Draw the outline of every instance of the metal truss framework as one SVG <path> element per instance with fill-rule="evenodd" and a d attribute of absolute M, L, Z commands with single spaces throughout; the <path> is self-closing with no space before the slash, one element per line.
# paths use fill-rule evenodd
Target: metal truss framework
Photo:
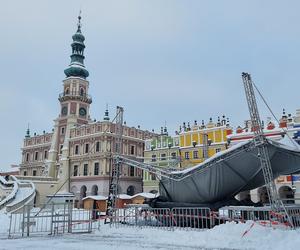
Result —
<path fill-rule="evenodd" d="M 253 86 L 254 84 L 252 81 L 250 74 L 243 72 L 242 76 L 246 97 L 249 111 L 252 125 L 252 129 L 254 134 L 253 141 L 258 151 L 258 156 L 260 160 L 261 168 L 263 173 L 265 184 L 269 199 L 271 209 L 275 212 L 279 213 L 283 213 L 289 221 L 290 220 L 289 216 L 285 207 L 282 201 L 279 197 L 276 187 L 272 170 L 269 156 L 267 148 L 265 144 L 266 139 L 263 132 L 262 124 L 260 118 L 256 100 Z"/>

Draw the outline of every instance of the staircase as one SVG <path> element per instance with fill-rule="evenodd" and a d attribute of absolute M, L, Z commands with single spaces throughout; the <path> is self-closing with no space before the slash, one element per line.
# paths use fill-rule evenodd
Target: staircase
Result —
<path fill-rule="evenodd" d="M 6 211 L 12 213 L 16 213 L 21 212 L 24 205 L 34 205 L 35 192 L 35 188 L 34 184 L 30 181 L 17 179 L 15 176 L 11 176 L 10 175 L 8 179 L 6 179 L 2 176 L 0 176 L 0 192 L 1 196 L 0 205 L 0 210 L 2 209 L 6 209 Z"/>

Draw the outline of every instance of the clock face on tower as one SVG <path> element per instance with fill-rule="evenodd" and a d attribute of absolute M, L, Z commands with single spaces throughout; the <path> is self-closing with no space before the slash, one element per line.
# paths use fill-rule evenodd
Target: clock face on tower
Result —
<path fill-rule="evenodd" d="M 66 106 L 64 107 L 63 107 L 61 111 L 62 115 L 67 115 L 68 109 Z"/>
<path fill-rule="evenodd" d="M 79 109 L 79 115 L 82 116 L 86 116 L 86 109 L 82 107 Z"/>

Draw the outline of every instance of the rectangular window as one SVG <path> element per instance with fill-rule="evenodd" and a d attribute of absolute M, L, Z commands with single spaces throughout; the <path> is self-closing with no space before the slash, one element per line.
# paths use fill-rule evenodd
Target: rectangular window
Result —
<path fill-rule="evenodd" d="M 44 159 L 47 159 L 48 157 L 48 151 L 46 149 L 44 152 Z"/>
<path fill-rule="evenodd" d="M 65 128 L 63 126 L 61 129 L 61 134 L 63 135 L 65 132 Z"/>
<path fill-rule="evenodd" d="M 176 152 L 172 152 L 171 154 L 171 158 L 174 159 L 176 159 Z"/>
<path fill-rule="evenodd" d="M 60 154 L 62 154 L 63 145 L 60 145 Z"/>
<path fill-rule="evenodd" d="M 27 172 L 25 170 L 23 173 L 24 176 L 27 176 Z"/>
<path fill-rule="evenodd" d="M 151 176 L 151 180 L 156 180 L 156 175 L 151 173 L 150 176 Z"/>
<path fill-rule="evenodd" d="M 83 175 L 86 176 L 88 175 L 88 164 L 84 164 Z"/>
<path fill-rule="evenodd" d="M 156 155 L 152 155 L 152 159 L 151 160 L 152 162 L 156 162 Z"/>
<path fill-rule="evenodd" d="M 167 160 L 166 159 L 166 154 L 164 153 L 162 154 L 161 155 L 161 161 Z"/>
<path fill-rule="evenodd" d="M 198 159 L 198 151 L 193 151 L 193 157 L 194 159 Z"/>
<path fill-rule="evenodd" d="M 27 153 L 26 156 L 26 162 L 30 161 L 29 160 L 29 153 Z"/>
<path fill-rule="evenodd" d="M 129 169 L 130 173 L 129 172 L 129 176 L 134 176 L 134 169 L 135 171 L 134 167 L 131 166 Z"/>
<path fill-rule="evenodd" d="M 133 155 L 135 154 L 135 146 L 133 145 L 131 145 L 130 154 Z"/>
<path fill-rule="evenodd" d="M 96 143 L 96 152 L 99 152 L 100 150 L 100 142 L 98 140 Z"/>
<path fill-rule="evenodd" d="M 120 143 L 116 142 L 115 145 L 115 152 L 120 153 L 122 152 L 119 152 L 120 148 Z"/>
<path fill-rule="evenodd" d="M 33 170 L 33 176 L 36 176 L 37 172 L 36 170 Z"/>
<path fill-rule="evenodd" d="M 99 164 L 97 161 L 94 165 L 94 175 L 99 175 Z"/>
<path fill-rule="evenodd" d="M 189 152 L 185 152 L 185 159 L 189 159 Z"/>
<path fill-rule="evenodd" d="M 78 176 L 78 165 L 74 165 L 73 174 L 73 176 Z"/>
<path fill-rule="evenodd" d="M 79 153 L 79 145 L 75 145 L 75 155 L 78 155 Z"/>
<path fill-rule="evenodd" d="M 85 153 L 87 154 L 89 151 L 89 144 L 85 144 Z"/>
<path fill-rule="evenodd" d="M 38 152 L 35 152 L 35 159 L 37 162 L 38 158 Z"/>

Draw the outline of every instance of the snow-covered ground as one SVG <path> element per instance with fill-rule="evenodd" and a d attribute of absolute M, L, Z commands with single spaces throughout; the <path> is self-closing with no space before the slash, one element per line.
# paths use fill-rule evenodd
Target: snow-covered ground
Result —
<path fill-rule="evenodd" d="M 50 236 L 36 237 L 17 239 L 4 239 L 0 240 L 0 249 L 41 249 L 45 250 L 50 249 L 120 249 L 209 249 L 282 249 L 286 250 L 295 249 L 299 249 L 300 243 L 300 230 L 290 231 L 268 228 L 255 224 L 243 238 L 244 232 L 250 228 L 252 222 L 248 222 L 244 224 L 236 224 L 232 222 L 218 226 L 210 230 L 196 231 L 182 229 L 171 231 L 153 228 L 133 228 L 124 226 L 117 228 L 106 225 L 101 225 L 100 230 L 90 234 L 67 234 L 56 236 Z M 9 221 L 6 215 L 0 212 L 0 232 L 5 233 L 7 229 Z"/>

